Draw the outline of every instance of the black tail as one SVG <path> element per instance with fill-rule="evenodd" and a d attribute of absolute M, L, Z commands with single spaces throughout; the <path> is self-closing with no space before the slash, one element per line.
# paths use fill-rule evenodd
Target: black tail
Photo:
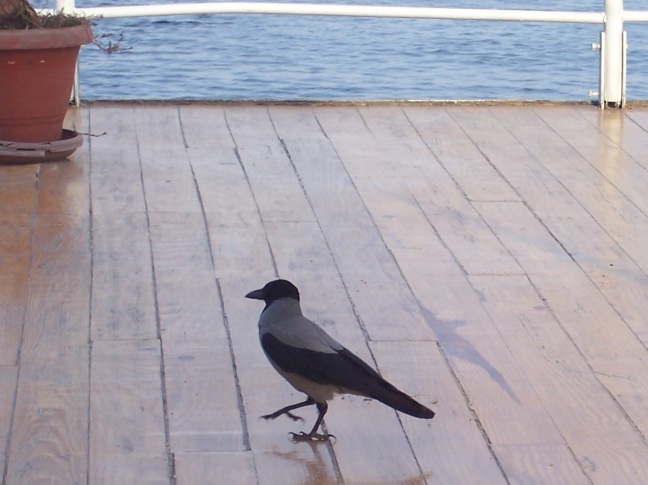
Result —
<path fill-rule="evenodd" d="M 436 416 L 434 412 L 416 401 L 385 380 L 377 372 L 358 357 L 346 349 L 341 349 L 337 354 L 344 358 L 340 361 L 329 362 L 327 368 L 331 369 L 334 363 L 338 364 L 336 371 L 332 373 L 337 378 L 333 382 L 343 388 L 379 401 L 391 407 L 396 410 L 420 419 L 430 419 Z"/>
<path fill-rule="evenodd" d="M 432 419 L 435 415 L 434 411 L 421 404 L 398 389 L 380 377 L 380 379 L 370 396 L 370 397 L 379 401 L 391 407 L 396 410 L 417 418 L 426 419 Z"/>

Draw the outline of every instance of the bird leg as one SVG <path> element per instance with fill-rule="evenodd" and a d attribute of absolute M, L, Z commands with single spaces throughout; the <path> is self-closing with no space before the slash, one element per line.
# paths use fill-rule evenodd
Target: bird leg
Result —
<path fill-rule="evenodd" d="M 311 431 L 307 434 L 303 432 L 298 433 L 290 433 L 291 439 L 295 441 L 328 441 L 331 437 L 335 438 L 335 436 L 331 434 L 320 434 L 316 432 L 320 426 L 328 408 L 328 404 L 324 401 L 315 403 L 319 413 L 318 417 Z"/>
<path fill-rule="evenodd" d="M 305 401 L 295 404 L 287 406 L 278 410 L 273 413 L 266 415 L 260 416 L 266 420 L 275 419 L 284 414 L 285 414 L 294 421 L 302 421 L 304 419 L 289 412 L 292 410 L 311 405 L 316 404 L 312 398 L 308 397 Z"/>

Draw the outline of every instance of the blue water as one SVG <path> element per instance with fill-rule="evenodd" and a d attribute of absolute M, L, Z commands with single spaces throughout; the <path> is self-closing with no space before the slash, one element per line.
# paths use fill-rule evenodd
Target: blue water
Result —
<path fill-rule="evenodd" d="M 238 15 L 191 16 L 97 20 L 96 33 L 123 33 L 122 45 L 129 49 L 113 55 L 107 55 L 92 47 L 84 47 L 81 56 L 81 95 L 84 100 L 374 100 L 378 99 L 437 100 L 588 100 L 588 90 L 598 90 L 598 52 L 592 51 L 591 44 L 599 40 L 600 25 L 421 20 Z M 352 0 L 344 3 L 384 5 L 598 11 L 604 9 L 602 0 Z M 648 24 L 626 24 L 630 46 L 628 62 L 628 99 L 648 99 Z M 144 4 L 155 0 L 77 0 L 77 6 Z M 648 10 L 645 0 L 626 0 L 625 9 Z"/>

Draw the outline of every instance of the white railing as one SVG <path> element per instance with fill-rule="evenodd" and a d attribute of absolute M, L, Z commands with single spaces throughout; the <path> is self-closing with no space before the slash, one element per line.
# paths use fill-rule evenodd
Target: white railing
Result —
<path fill-rule="evenodd" d="M 623 0 L 604 0 L 604 12 L 472 9 L 450 8 L 404 7 L 323 4 L 232 2 L 219 2 L 101 7 L 77 8 L 74 0 L 56 0 L 56 9 L 71 13 L 108 18 L 123 17 L 211 14 L 272 14 L 295 15 L 438 19 L 578 23 L 602 24 L 600 43 L 592 45 L 600 50 L 599 91 L 593 94 L 598 95 L 600 108 L 623 107 L 626 100 L 626 63 L 627 41 L 624 29 L 624 22 L 648 22 L 648 11 L 624 11 Z"/>

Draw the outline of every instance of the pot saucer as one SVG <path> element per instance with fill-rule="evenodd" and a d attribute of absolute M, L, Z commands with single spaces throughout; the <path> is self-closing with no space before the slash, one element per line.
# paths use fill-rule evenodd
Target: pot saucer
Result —
<path fill-rule="evenodd" d="M 63 129 L 61 140 L 48 142 L 24 142 L 0 141 L 0 164 L 22 164 L 46 162 L 60 160 L 68 157 L 78 148 L 83 144 L 83 140 L 82 135 L 74 131 Z"/>

